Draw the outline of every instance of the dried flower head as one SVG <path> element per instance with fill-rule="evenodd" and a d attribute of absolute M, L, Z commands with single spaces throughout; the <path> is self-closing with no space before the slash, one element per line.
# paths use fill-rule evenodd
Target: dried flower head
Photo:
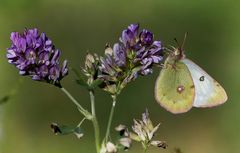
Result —
<path fill-rule="evenodd" d="M 109 142 L 108 142 L 106 146 L 107 153 L 113 153 L 117 152 L 117 148 L 116 147 L 113 143 Z"/>
<path fill-rule="evenodd" d="M 67 62 L 66 59 L 60 67 L 60 61 L 59 63 L 60 51 L 56 49 L 51 40 L 43 33 L 39 34 L 38 30 L 36 29 L 27 29 L 21 34 L 17 32 L 12 32 L 10 38 L 12 42 L 11 47 L 7 49 L 7 56 L 9 63 L 15 65 L 19 70 L 19 75 L 26 75 L 31 76 L 33 80 L 41 81 L 50 83 L 60 87 L 60 80 L 68 74 Z"/>
<path fill-rule="evenodd" d="M 131 137 L 130 139 L 130 134 L 126 126 L 121 124 L 114 129 L 120 133 L 118 134 L 122 137 L 119 139 L 119 143 L 121 147 L 122 145 L 123 149 L 123 150 L 127 150 L 131 147 L 132 141 Z"/>
<path fill-rule="evenodd" d="M 115 128 L 116 131 L 119 132 L 120 136 L 124 136 L 128 137 L 129 135 L 129 133 L 127 127 L 124 125 L 121 124 L 116 127 Z"/>
<path fill-rule="evenodd" d="M 117 151 L 117 146 L 111 142 L 107 142 L 106 144 L 102 145 L 100 152 L 101 153 L 116 153 Z"/>
<path fill-rule="evenodd" d="M 132 126 L 133 132 L 129 132 L 125 125 L 120 125 L 114 129 L 119 132 L 120 132 L 120 136 L 122 136 L 122 139 L 121 137 L 120 141 L 124 140 L 124 141 L 125 142 L 120 144 L 127 146 L 130 146 L 131 143 L 127 138 L 134 141 L 141 142 L 144 148 L 148 148 L 150 146 L 154 146 L 166 149 L 167 145 L 164 141 L 153 140 L 154 136 L 160 125 L 160 124 L 154 127 L 151 120 L 150 120 L 148 111 L 146 109 L 146 112 L 142 114 L 142 120 L 135 120 L 134 118 L 134 125 Z"/>
<path fill-rule="evenodd" d="M 99 58 L 97 54 L 95 54 L 87 53 L 86 57 L 85 58 L 85 64 L 84 68 L 82 68 L 84 75 L 88 77 L 87 78 L 91 79 L 92 80 L 98 79 L 97 78 L 98 72 Z"/>

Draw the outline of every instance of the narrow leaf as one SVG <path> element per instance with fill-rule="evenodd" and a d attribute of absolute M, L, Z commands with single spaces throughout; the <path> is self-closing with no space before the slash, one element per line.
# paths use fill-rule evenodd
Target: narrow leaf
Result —
<path fill-rule="evenodd" d="M 89 86 L 86 82 L 83 75 L 76 70 L 77 69 L 72 68 L 70 69 L 74 72 L 78 79 L 76 80 L 77 84 L 81 85 L 79 86 L 85 86 L 83 87 L 89 88 Z"/>
<path fill-rule="evenodd" d="M 99 86 L 103 81 L 104 80 L 96 79 L 98 80 L 94 80 L 90 87 L 92 89 L 93 89 Z"/>
<path fill-rule="evenodd" d="M 80 85 L 81 86 L 88 88 L 89 88 L 88 84 L 83 80 L 76 80 L 76 83 Z"/>
<path fill-rule="evenodd" d="M 79 127 L 72 127 L 63 125 L 59 125 L 55 123 L 52 123 L 51 126 L 52 131 L 53 129 L 54 134 L 59 135 L 65 135 L 74 134 L 79 138 L 81 138 L 83 135 L 82 129 Z"/>

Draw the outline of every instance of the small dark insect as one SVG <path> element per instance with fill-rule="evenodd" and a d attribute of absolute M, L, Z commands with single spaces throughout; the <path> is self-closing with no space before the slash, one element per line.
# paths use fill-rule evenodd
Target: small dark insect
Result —
<path fill-rule="evenodd" d="M 200 81 L 204 81 L 205 77 L 203 76 L 202 75 L 199 79 Z"/>
<path fill-rule="evenodd" d="M 52 123 L 51 126 L 52 131 L 53 129 L 54 134 L 62 133 L 60 129 L 56 123 Z"/>

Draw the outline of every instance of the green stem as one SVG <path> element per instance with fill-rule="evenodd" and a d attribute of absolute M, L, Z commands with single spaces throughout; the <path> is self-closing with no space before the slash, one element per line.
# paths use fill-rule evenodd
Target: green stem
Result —
<path fill-rule="evenodd" d="M 81 106 L 78 102 L 66 89 L 62 87 L 61 89 L 60 87 L 61 91 L 62 91 L 67 95 L 72 102 L 76 105 L 79 110 L 87 119 L 91 118 L 91 114 Z"/>
<path fill-rule="evenodd" d="M 143 150 L 144 148 L 144 153 L 147 153 L 148 145 L 144 142 L 142 142 Z"/>
<path fill-rule="evenodd" d="M 144 153 L 147 153 L 147 148 L 144 148 Z"/>
<path fill-rule="evenodd" d="M 95 99 L 93 91 L 89 90 L 91 91 L 89 91 L 91 104 L 92 116 L 92 121 L 94 129 L 95 137 L 95 142 L 97 153 L 100 153 L 100 137 L 99 126 L 96 115 L 95 108 Z"/>
<path fill-rule="evenodd" d="M 105 137 L 105 141 L 107 142 L 110 135 L 110 131 L 113 117 L 116 103 L 116 97 L 114 94 L 112 97 L 113 102 L 112 100 L 112 105 L 109 118 L 107 128 Z"/>
<path fill-rule="evenodd" d="M 84 121 L 85 121 L 86 117 L 84 117 L 77 126 L 78 127 L 80 127 Z"/>

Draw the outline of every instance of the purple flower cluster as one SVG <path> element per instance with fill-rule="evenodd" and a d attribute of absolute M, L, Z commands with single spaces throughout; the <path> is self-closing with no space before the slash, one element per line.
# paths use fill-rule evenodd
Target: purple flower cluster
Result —
<path fill-rule="evenodd" d="M 13 64 L 18 68 L 21 75 L 26 75 L 31 76 L 33 80 L 42 81 L 50 83 L 55 85 L 60 86 L 60 80 L 68 74 L 67 61 L 65 60 L 61 67 L 59 60 L 60 54 L 60 50 L 56 49 L 51 40 L 43 33 L 39 34 L 38 29 L 27 29 L 21 34 L 17 32 L 12 32 L 10 38 L 12 42 L 11 47 L 7 49 L 7 56 L 9 63 Z"/>
<path fill-rule="evenodd" d="M 131 24 L 129 27 L 122 32 L 122 36 L 120 39 L 124 46 L 126 54 L 130 54 L 129 53 L 134 55 L 134 57 L 132 57 L 134 65 L 140 65 L 142 66 L 140 72 L 141 75 L 147 75 L 151 73 L 152 73 L 152 68 L 153 64 L 158 64 L 163 60 L 163 56 L 162 53 L 163 49 L 160 41 L 155 41 L 154 38 L 153 33 L 145 29 L 143 29 L 140 33 L 139 30 L 139 25 L 137 24 Z M 117 49 L 116 52 L 120 52 Z"/>
<path fill-rule="evenodd" d="M 130 24 L 127 29 L 123 30 L 122 35 L 119 42 L 114 45 L 112 50 L 107 49 L 107 52 L 105 51 L 106 56 L 101 58 L 100 59 L 100 70 L 104 79 L 110 81 L 114 81 L 124 79 L 128 82 L 137 78 L 138 75 L 147 75 L 152 73 L 152 68 L 154 64 L 159 64 L 163 59 L 163 48 L 160 41 L 155 41 L 152 33 L 144 28 L 140 33 L 138 24 Z"/>

